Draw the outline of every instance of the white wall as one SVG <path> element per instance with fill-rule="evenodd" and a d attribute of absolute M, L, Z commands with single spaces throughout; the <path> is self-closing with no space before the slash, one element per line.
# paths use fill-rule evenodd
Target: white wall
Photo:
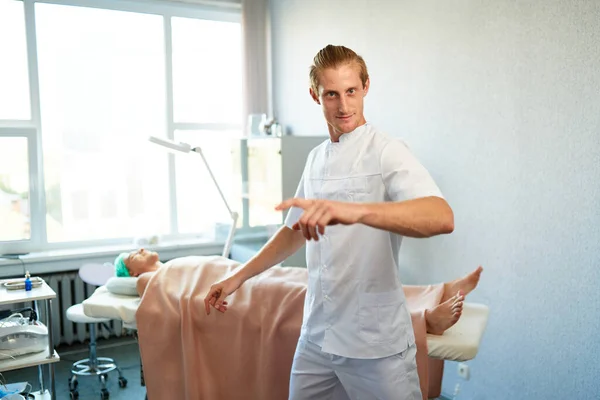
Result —
<path fill-rule="evenodd" d="M 373 80 L 366 108 L 367 121 L 405 139 L 436 179 L 455 211 L 456 230 L 451 236 L 406 241 L 401 253 L 403 280 L 408 283 L 427 283 L 453 279 L 483 263 L 483 280 L 471 300 L 490 304 L 492 315 L 478 358 L 470 362 L 473 379 L 461 383 L 463 389 L 457 399 L 573 399 L 596 398 L 600 392 L 600 342 L 598 338 L 600 326 L 600 47 L 600 1 L 495 1 L 271 0 L 274 115 L 295 134 L 312 135 L 326 132 L 320 111 L 308 96 L 308 68 L 316 51 L 330 43 L 347 45 L 365 57 Z M 447 363 L 443 390 L 451 394 L 457 381 L 455 363 Z"/>

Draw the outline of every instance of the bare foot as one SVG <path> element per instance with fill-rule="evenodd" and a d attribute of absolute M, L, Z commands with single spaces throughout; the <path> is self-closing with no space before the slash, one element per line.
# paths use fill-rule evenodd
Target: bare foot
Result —
<path fill-rule="evenodd" d="M 471 291 L 475 289 L 479 281 L 481 273 L 483 269 L 480 265 L 478 268 L 467 275 L 463 277 L 450 282 L 444 284 L 444 294 L 441 300 L 442 304 L 443 303 L 448 300 L 457 293 L 461 291 L 464 296 L 468 295 Z"/>
<path fill-rule="evenodd" d="M 425 314 L 427 329 L 427 333 L 437 335 L 441 335 L 458 321 L 462 313 L 464 297 L 465 296 L 460 290 L 456 295 L 432 309 L 425 310 Z"/>

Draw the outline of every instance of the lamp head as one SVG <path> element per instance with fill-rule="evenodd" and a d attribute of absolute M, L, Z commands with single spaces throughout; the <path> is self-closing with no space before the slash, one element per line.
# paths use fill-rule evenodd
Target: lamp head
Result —
<path fill-rule="evenodd" d="M 172 140 L 155 136 L 151 136 L 147 139 L 151 142 L 162 146 L 170 150 L 180 151 L 181 152 L 188 153 L 193 149 L 189 144 L 181 142 L 176 142 Z"/>

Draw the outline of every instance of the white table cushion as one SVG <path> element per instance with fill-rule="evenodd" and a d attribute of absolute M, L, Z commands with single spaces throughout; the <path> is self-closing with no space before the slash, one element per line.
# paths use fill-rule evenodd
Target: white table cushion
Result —
<path fill-rule="evenodd" d="M 83 301 L 83 310 L 87 316 L 122 320 L 126 324 L 130 326 L 135 323 L 135 314 L 140 302 L 140 297 L 115 294 L 108 291 L 106 287 L 102 286 L 97 288 L 93 294 L 87 299 Z"/>
<path fill-rule="evenodd" d="M 455 361 L 466 361 L 472 359 L 477 355 L 482 338 L 487 325 L 489 313 L 489 307 L 482 304 L 472 303 L 464 303 L 463 312 L 458 322 L 452 327 L 445 331 L 443 335 L 427 335 L 428 351 L 430 357 L 439 359 Z"/>

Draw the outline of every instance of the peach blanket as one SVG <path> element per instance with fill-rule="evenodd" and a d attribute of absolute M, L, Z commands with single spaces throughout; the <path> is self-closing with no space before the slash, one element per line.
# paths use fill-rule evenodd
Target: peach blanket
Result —
<path fill-rule="evenodd" d="M 300 332 L 307 279 L 306 268 L 274 267 L 248 281 L 228 298 L 229 307 L 225 315 L 212 309 L 210 315 L 206 316 L 203 300 L 211 284 L 224 277 L 241 264 L 219 256 L 211 257 L 185 257 L 172 260 L 156 272 L 142 275 L 138 281 L 138 292 L 142 298 L 136 316 L 140 349 L 149 400 L 177 399 L 236 400 L 287 400 L 292 360 Z M 424 399 L 428 399 L 428 363 L 424 309 L 439 304 L 443 294 L 443 285 L 423 287 L 405 287 L 408 305 L 411 312 L 417 346 L 417 365 Z"/>

